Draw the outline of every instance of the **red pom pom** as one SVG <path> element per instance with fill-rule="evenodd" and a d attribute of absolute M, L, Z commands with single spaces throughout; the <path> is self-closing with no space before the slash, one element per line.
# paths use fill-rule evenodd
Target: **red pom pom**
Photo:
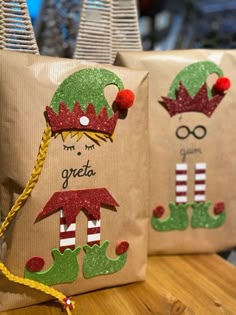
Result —
<path fill-rule="evenodd" d="M 218 92 L 223 92 L 229 89 L 231 85 L 231 83 L 229 79 L 225 77 L 219 77 L 216 82 L 214 86 L 214 89 Z"/>
<path fill-rule="evenodd" d="M 224 211 L 225 210 L 225 206 L 224 202 L 220 201 L 216 203 L 214 207 L 214 212 L 217 216 L 218 215 Z"/>
<path fill-rule="evenodd" d="M 64 308 L 65 310 L 69 308 L 69 310 L 73 310 L 74 308 L 74 302 L 73 302 L 71 297 L 67 297 L 63 299 L 64 303 Z"/>
<path fill-rule="evenodd" d="M 163 215 L 165 210 L 164 211 L 164 207 L 160 206 L 157 206 L 153 211 L 153 216 L 157 218 L 163 217 L 161 216 Z"/>
<path fill-rule="evenodd" d="M 43 258 L 42 257 L 34 256 L 35 257 L 31 257 L 27 262 L 25 267 L 26 267 L 28 271 L 32 272 L 36 272 L 41 271 L 44 266 L 45 262 Z"/>
<path fill-rule="evenodd" d="M 127 251 L 129 247 L 129 243 L 126 241 L 123 241 L 119 242 L 116 248 L 116 254 L 119 255 L 123 254 L 123 253 L 127 252 Z"/>
<path fill-rule="evenodd" d="M 134 94 L 131 90 L 125 89 L 118 92 L 115 101 L 116 103 L 118 108 L 122 110 L 123 109 L 127 109 L 131 107 L 133 105 L 134 101 Z"/>

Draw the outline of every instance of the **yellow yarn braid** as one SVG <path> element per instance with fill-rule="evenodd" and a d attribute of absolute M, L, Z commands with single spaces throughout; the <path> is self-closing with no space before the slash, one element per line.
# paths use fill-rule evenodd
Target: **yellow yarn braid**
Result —
<path fill-rule="evenodd" d="M 66 296 L 61 293 L 53 288 L 35 281 L 23 278 L 21 278 L 12 274 L 1 262 L 0 264 L 0 269 L 5 276 L 11 281 L 16 283 L 25 285 L 29 287 L 43 292 L 56 298 L 65 308 L 65 311 L 66 309 L 68 315 L 72 315 L 71 314 L 69 307 L 70 306 L 65 306 L 66 305 L 65 302 L 67 298 L 66 297 Z M 74 302 L 72 301 L 71 301 L 73 309 L 74 307 Z"/>
<path fill-rule="evenodd" d="M 21 208 L 24 203 L 29 197 L 37 182 L 42 171 L 51 138 L 51 134 L 52 134 L 50 126 L 46 126 L 45 130 L 44 130 L 36 162 L 34 168 L 25 188 L 20 196 L 18 197 L 1 226 L 0 229 L 0 237 L 2 236 L 17 213 Z M 0 263 L 0 270 L 9 280 L 29 287 L 43 292 L 56 298 L 64 307 L 68 315 L 71 315 L 70 309 L 74 309 L 74 302 L 73 302 L 61 293 L 53 288 L 35 281 L 19 277 L 12 274 L 4 265 L 5 264 Z M 67 301 L 70 301 L 68 306 Z"/>
<path fill-rule="evenodd" d="M 33 170 L 29 180 L 25 188 L 19 197 L 18 197 L 1 226 L 0 229 L 0 237 L 3 235 L 7 228 L 10 223 L 25 201 L 27 200 L 36 184 L 38 180 L 41 173 L 46 156 L 51 137 L 51 129 L 48 125 L 44 130 L 40 146 L 40 147 L 36 162 Z"/>

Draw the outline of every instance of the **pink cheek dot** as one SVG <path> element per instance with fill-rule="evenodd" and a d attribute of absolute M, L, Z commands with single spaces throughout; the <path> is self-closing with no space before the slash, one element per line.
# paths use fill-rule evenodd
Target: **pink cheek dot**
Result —
<path fill-rule="evenodd" d="M 165 211 L 163 206 L 157 206 L 153 211 L 153 216 L 157 218 L 161 218 L 164 213 L 164 211 Z"/>

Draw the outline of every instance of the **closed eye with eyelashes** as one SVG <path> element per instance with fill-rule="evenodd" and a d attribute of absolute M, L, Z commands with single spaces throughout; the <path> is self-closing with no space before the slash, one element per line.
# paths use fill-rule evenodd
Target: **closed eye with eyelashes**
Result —
<path fill-rule="evenodd" d="M 85 145 L 85 150 L 91 150 L 95 149 L 95 144 L 93 144 L 89 146 L 87 145 Z"/>
<path fill-rule="evenodd" d="M 75 150 L 75 146 L 74 145 L 70 146 L 63 145 L 64 150 L 69 151 Z"/>

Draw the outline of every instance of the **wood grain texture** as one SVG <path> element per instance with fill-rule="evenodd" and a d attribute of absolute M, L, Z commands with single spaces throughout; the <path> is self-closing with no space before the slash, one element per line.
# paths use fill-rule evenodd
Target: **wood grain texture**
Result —
<path fill-rule="evenodd" d="M 236 315 L 236 268 L 218 256 L 216 255 L 181 255 L 179 256 L 153 256 L 148 258 L 147 281 L 93 292 L 80 295 L 74 298 L 76 305 L 76 310 L 72 311 L 72 314 L 85 315 L 172 315 L 221 315 Z M 54 302 L 1 313 L 1 315 L 63 315 L 61 308 Z"/>

